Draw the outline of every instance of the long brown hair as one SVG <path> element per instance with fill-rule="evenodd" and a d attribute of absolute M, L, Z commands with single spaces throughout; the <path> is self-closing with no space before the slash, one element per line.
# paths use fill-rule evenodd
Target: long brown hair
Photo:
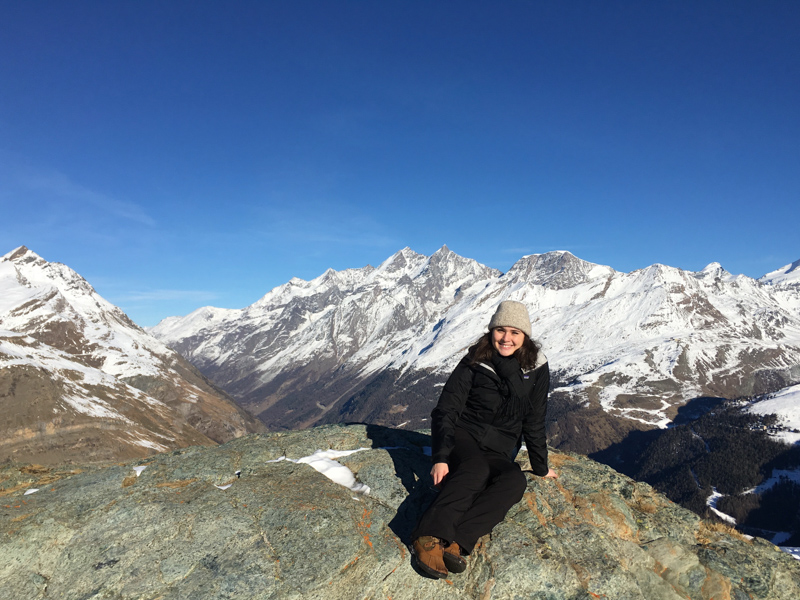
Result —
<path fill-rule="evenodd" d="M 490 363 L 492 355 L 495 351 L 492 341 L 492 331 L 489 331 L 479 338 L 476 343 L 469 348 L 467 355 L 471 364 L 482 362 Z M 514 356 L 520 364 L 523 369 L 528 370 L 535 368 L 540 345 L 523 332 L 524 340 L 520 348 L 514 352 Z"/>

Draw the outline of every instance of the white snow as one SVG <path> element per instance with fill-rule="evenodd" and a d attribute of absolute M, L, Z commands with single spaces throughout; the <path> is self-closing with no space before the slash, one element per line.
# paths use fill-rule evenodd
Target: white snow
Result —
<path fill-rule="evenodd" d="M 712 494 L 707 498 L 706 503 L 713 512 L 722 519 L 732 525 L 736 525 L 736 519 L 720 511 L 716 508 L 716 504 L 719 498 L 723 497 L 723 494 L 718 493 L 715 487 L 712 490 Z"/>
<path fill-rule="evenodd" d="M 168 450 L 168 447 L 157 443 L 151 440 L 147 440 L 139 438 L 131 440 L 133 444 L 152 449 L 156 452 L 163 452 Z"/>
<path fill-rule="evenodd" d="M 763 415 L 774 414 L 778 416 L 783 427 L 796 430 L 798 432 L 788 431 L 781 431 L 776 437 L 788 444 L 795 444 L 800 443 L 800 384 L 784 388 L 784 389 L 752 404 L 746 410 L 750 412 Z"/>
<path fill-rule="evenodd" d="M 133 467 L 134 472 L 135 472 L 137 477 L 139 477 L 143 471 L 148 467 L 146 466 L 136 466 L 138 467 Z"/>
<path fill-rule="evenodd" d="M 113 377 L 128 377 L 136 375 L 158 375 L 163 368 L 164 360 L 176 355 L 162 343 L 133 325 L 121 310 L 104 299 L 82 278 L 66 265 L 48 262 L 29 250 L 11 261 L 11 256 L 19 253 L 19 248 L 0 258 L 0 328 L 14 331 L 30 333 L 48 329 L 51 325 L 66 324 L 76 332 L 71 337 L 78 341 L 81 337 L 92 361 L 102 364 L 101 371 Z"/>
<path fill-rule="evenodd" d="M 22 495 L 29 495 L 37 492 L 40 490 L 37 488 L 31 488 L 33 489 L 29 489 Z"/>
<path fill-rule="evenodd" d="M 800 560 L 800 547 L 790 547 L 780 546 L 779 549 L 788 554 L 794 558 Z"/>
<path fill-rule="evenodd" d="M 136 425 L 130 418 L 141 413 L 149 414 L 155 422 L 167 424 L 173 419 L 173 409 L 122 380 L 134 376 L 152 376 L 163 380 L 179 378 L 172 367 L 179 358 L 176 353 L 132 323 L 122 311 L 98 295 L 91 285 L 65 265 L 48 262 L 29 250 L 18 248 L 0 258 L 0 368 L 33 369 L 43 378 L 54 384 L 56 391 L 54 407 L 48 409 L 55 419 L 71 419 L 70 414 L 105 422 L 114 421 L 119 441 L 160 452 L 166 450 L 173 438 L 168 430 Z M 185 399 L 190 402 L 198 399 L 189 391 Z M 41 341 L 52 337 L 57 348 Z"/>
<path fill-rule="evenodd" d="M 357 482 L 354 475 L 351 470 L 335 460 L 369 448 L 362 448 L 355 450 L 340 451 L 336 450 L 317 450 L 311 455 L 303 457 L 299 459 L 291 459 L 284 456 L 267 462 L 279 462 L 285 460 L 296 463 L 307 464 L 331 480 L 355 492 L 368 495 L 371 489 L 365 484 Z"/>
<path fill-rule="evenodd" d="M 378 266 L 340 271 L 329 270 L 309 282 L 296 278 L 270 291 L 255 304 L 240 310 L 204 307 L 183 318 L 170 317 L 150 331 L 172 345 L 192 337 L 194 346 L 185 351 L 188 359 L 205 363 L 223 388 L 247 378 L 251 387 L 236 392 L 245 395 L 269 383 L 285 369 L 322 359 L 365 377 L 389 369 L 447 374 L 481 333 L 500 300 L 517 299 L 529 306 L 535 337 L 542 343 L 552 369 L 570 384 L 558 389 L 578 404 L 596 396 L 607 413 L 665 428 L 676 405 L 708 392 L 717 381 L 738 379 L 752 367 L 754 357 L 770 357 L 769 369 L 788 371 L 800 363 L 800 286 L 785 285 L 788 276 L 800 278 L 800 261 L 757 280 L 727 273 L 717 262 L 696 273 L 657 264 L 628 274 L 581 260 L 564 251 L 524 257 L 504 274 L 442 248 L 428 258 L 405 247 Z M 70 322 L 91 349 L 92 363 L 102 367 L 79 372 L 86 386 L 105 375 L 104 386 L 127 376 L 160 374 L 175 354 L 162 343 L 131 325 L 123 313 L 98 295 L 91 286 L 67 266 L 46 262 L 30 250 L 19 257 L 19 248 L 0 259 L 0 328 L 29 333 L 53 321 Z M 91 394 L 71 389 L 64 407 L 109 419 L 110 403 L 96 403 Z M 81 357 L 64 357 L 78 373 Z M 639 398 L 648 408 L 632 408 L 630 398 Z M 25 350 L 7 360 L 28 361 Z M 305 302 L 306 298 L 333 298 L 332 302 Z M 679 384 L 665 389 L 653 383 L 666 381 Z M 298 320 L 285 318 L 296 307 Z M 157 402 L 141 393 L 141 402 Z"/>
<path fill-rule="evenodd" d="M 97 388 L 103 388 L 111 398 L 120 395 L 148 405 L 158 413 L 167 408 L 164 404 L 137 389 L 98 369 L 86 365 L 78 361 L 75 356 L 39 342 L 33 338 L 16 332 L 0 330 L 0 367 L 31 367 L 47 373 L 48 377 L 59 383 L 63 391 L 61 399 L 63 410 L 71 410 L 92 417 L 119 421 L 129 424 L 133 423 L 106 401 L 98 397 Z"/>
<path fill-rule="evenodd" d="M 215 487 L 216 487 L 219 489 L 224 491 L 225 490 L 229 489 L 232 485 L 233 484 L 220 485 L 216 485 L 215 483 Z"/>
<path fill-rule="evenodd" d="M 777 484 L 786 481 L 792 481 L 800 486 L 800 469 L 789 470 L 773 469 L 770 477 L 757 486 L 757 487 L 746 490 L 742 493 L 749 493 L 762 494 Z"/>
<path fill-rule="evenodd" d="M 769 273 L 760 278 L 759 281 L 770 285 L 787 285 L 800 283 L 800 260 L 797 261 Z"/>

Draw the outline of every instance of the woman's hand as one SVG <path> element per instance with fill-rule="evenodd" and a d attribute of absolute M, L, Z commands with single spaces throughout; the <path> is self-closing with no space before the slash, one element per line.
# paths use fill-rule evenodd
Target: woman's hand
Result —
<path fill-rule="evenodd" d="M 546 478 L 558 478 L 558 475 L 553 469 L 549 468 L 548 473 L 543 477 Z"/>
<path fill-rule="evenodd" d="M 439 462 L 434 464 L 431 471 L 431 476 L 432 476 L 434 485 L 437 486 L 442 482 L 449 472 L 449 468 L 448 464 L 443 462 Z"/>

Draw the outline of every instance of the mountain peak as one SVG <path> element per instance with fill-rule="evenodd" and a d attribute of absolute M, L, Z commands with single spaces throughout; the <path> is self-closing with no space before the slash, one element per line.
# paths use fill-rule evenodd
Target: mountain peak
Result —
<path fill-rule="evenodd" d="M 421 265 L 418 264 L 426 259 L 425 256 L 414 251 L 407 246 L 391 256 L 378 266 L 377 271 L 386 274 L 392 274 L 400 272 L 405 272 L 410 275 L 409 270 L 413 270 Z"/>
<path fill-rule="evenodd" d="M 792 263 L 781 268 L 766 274 L 757 280 L 760 282 L 772 285 L 785 284 L 800 284 L 800 258 Z"/>
<path fill-rule="evenodd" d="M 533 254 L 524 257 L 515 263 L 506 275 L 514 279 L 522 279 L 530 284 L 537 284 L 553 289 L 563 289 L 570 288 L 596 278 L 612 275 L 615 271 L 609 267 L 588 262 L 576 257 L 568 251 L 559 250 L 540 254 Z"/>
<path fill-rule="evenodd" d="M 2 258 L 3 261 L 16 261 L 21 259 L 24 257 L 28 257 L 28 260 L 40 259 L 41 257 L 27 248 L 26 246 L 22 245 L 8 253 L 4 256 Z"/>
<path fill-rule="evenodd" d="M 702 276 L 711 276 L 709 277 L 728 279 L 732 277 L 730 273 L 723 268 L 719 262 L 711 262 L 698 273 Z"/>

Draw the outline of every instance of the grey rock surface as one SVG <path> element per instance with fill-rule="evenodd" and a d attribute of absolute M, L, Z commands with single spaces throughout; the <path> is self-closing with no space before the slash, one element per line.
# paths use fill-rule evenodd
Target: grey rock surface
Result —
<path fill-rule="evenodd" d="M 490 536 L 485 537 L 471 557 L 468 571 L 441 581 L 423 577 L 413 569 L 407 547 L 409 531 L 431 497 L 427 434 L 366 425 L 335 426 L 293 432 L 249 435 L 217 447 L 192 447 L 130 463 L 68 468 L 8 465 L 0 469 L 0 598 L 4 599 L 327 599 L 549 599 L 795 599 L 800 597 L 800 564 L 767 542 L 746 539 L 730 529 L 708 523 L 664 498 L 647 485 L 635 482 L 606 467 L 578 455 L 551 454 L 551 462 L 561 475 L 557 481 L 529 476 L 528 492 Z M 337 460 L 372 490 L 359 494 L 331 480 L 307 464 L 291 462 L 322 450 L 360 450 Z M 137 477 L 133 467 L 147 466 Z"/>

